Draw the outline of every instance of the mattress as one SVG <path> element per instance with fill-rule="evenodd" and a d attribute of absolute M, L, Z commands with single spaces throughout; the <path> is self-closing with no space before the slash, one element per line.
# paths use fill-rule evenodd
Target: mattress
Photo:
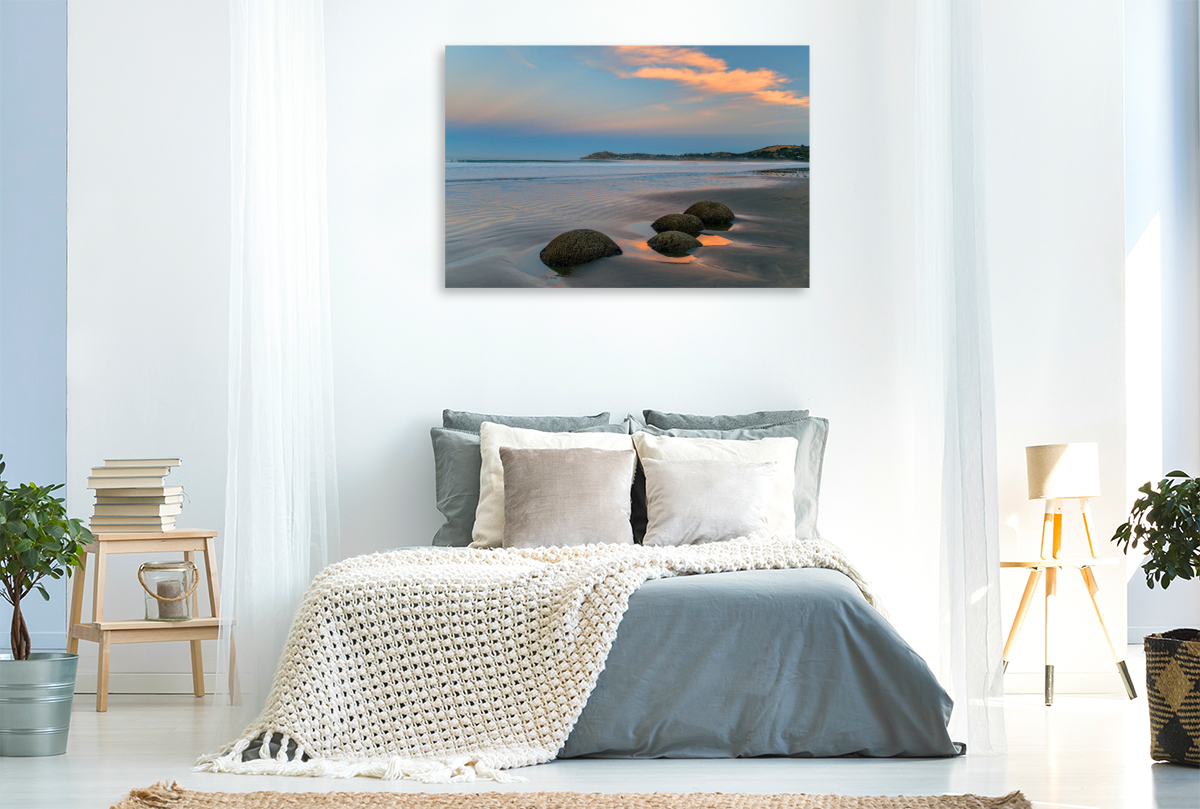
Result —
<path fill-rule="evenodd" d="M 958 755 L 963 747 L 952 742 L 946 730 L 953 704 L 924 661 L 867 602 L 849 577 L 830 569 L 753 570 L 648 580 L 631 597 L 603 671 L 559 757 L 650 758 L 712 758 L 766 756 L 823 757 L 852 755 L 934 757 Z"/>

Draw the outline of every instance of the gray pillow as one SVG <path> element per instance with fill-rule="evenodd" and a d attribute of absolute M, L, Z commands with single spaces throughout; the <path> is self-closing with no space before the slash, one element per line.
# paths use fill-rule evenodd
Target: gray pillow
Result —
<path fill-rule="evenodd" d="M 504 479 L 504 523 L 503 546 L 519 548 L 580 545 L 598 543 L 633 544 L 630 516 L 630 490 L 636 459 L 634 450 L 607 450 L 588 448 L 543 449 L 499 447 Z"/>
<path fill-rule="evenodd" d="M 818 536 L 817 517 L 823 459 L 828 433 L 828 421 L 822 418 L 807 417 L 794 422 L 765 427 L 717 430 L 662 429 L 648 425 L 645 430 L 648 434 L 676 437 L 713 438 L 731 440 L 757 440 L 770 437 L 795 437 L 798 442 L 795 471 L 794 500 L 797 538 L 804 539 Z"/>
<path fill-rule="evenodd" d="M 761 411 L 747 414 L 706 416 L 663 412 L 654 410 L 643 410 L 646 425 L 668 429 L 728 430 L 753 427 L 763 427 L 798 421 L 809 416 L 809 410 Z"/>
<path fill-rule="evenodd" d="M 431 431 L 435 466 L 435 492 L 437 507 L 446 520 L 435 534 L 431 544 L 438 546 L 469 546 L 479 497 L 481 464 L 480 437 L 478 433 L 434 427 Z"/>
<path fill-rule="evenodd" d="M 435 534 L 431 544 L 438 546 L 466 547 L 470 545 L 480 493 L 481 460 L 479 432 L 434 427 L 431 431 L 435 465 L 435 492 L 437 507 L 446 520 Z M 604 424 L 575 431 L 584 432 L 627 433 L 630 428 L 624 424 Z"/>
<path fill-rule="evenodd" d="M 537 430 L 547 432 L 570 432 L 592 427 L 609 425 L 610 412 L 603 412 L 593 416 L 570 417 L 566 416 L 515 416 L 493 415 L 445 409 L 443 413 L 443 427 L 479 433 L 481 424 L 486 421 L 512 427 Z"/>
<path fill-rule="evenodd" d="M 641 461 L 645 473 L 649 523 L 643 544 L 647 546 L 673 546 L 705 543 L 745 536 L 761 537 L 770 535 L 769 516 L 775 492 L 775 473 L 777 461 L 752 463 L 721 460 L 664 460 L 644 457 Z"/>

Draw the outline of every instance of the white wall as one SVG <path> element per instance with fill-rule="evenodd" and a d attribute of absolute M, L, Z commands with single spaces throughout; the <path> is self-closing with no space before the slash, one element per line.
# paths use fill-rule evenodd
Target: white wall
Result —
<path fill-rule="evenodd" d="M 518 413 L 624 412 L 650 408 L 719 413 L 801 405 L 832 420 L 821 512 L 822 532 L 845 547 L 879 588 L 903 634 L 931 660 L 936 655 L 937 540 L 907 531 L 915 414 L 905 337 L 911 325 L 913 254 L 913 14 L 907 2 L 765 2 L 751 19 L 727 15 L 716 2 L 699 2 L 682 18 L 674 5 L 615 2 L 586 22 L 552 2 L 401 4 L 379 0 L 328 0 L 326 5 L 331 283 L 344 553 L 428 542 L 436 527 L 429 434 L 444 407 Z M 566 293 L 443 289 L 442 57 L 447 44 L 645 43 L 647 31 L 670 31 L 663 44 L 711 44 L 713 15 L 721 15 L 721 44 L 810 44 L 813 100 L 812 288 L 807 290 L 577 290 Z M 228 253 L 227 24 L 222 0 L 170 4 L 108 0 L 71 5 L 71 462 L 74 502 L 91 503 L 82 478 L 95 460 L 114 453 L 179 452 L 191 499 L 180 524 L 220 527 L 224 473 L 225 269 Z M 1120 2 L 1070 4 L 1051 16 L 1032 3 L 989 16 L 989 128 L 990 158 L 1006 177 L 990 193 L 1002 475 L 1002 515 L 1018 514 L 1025 541 L 1032 508 L 1013 482 L 1025 443 L 1086 437 L 1116 448 L 1105 456 L 1105 486 L 1123 481 L 1121 363 Z M 1092 285 L 1082 307 L 1066 308 L 1058 325 L 1037 327 L 1045 289 L 1065 297 L 1097 272 L 1118 280 Z M 153 647 L 126 650 L 113 671 L 183 671 L 183 645 L 172 658 Z M 1099 368 L 1036 403 L 1029 392 L 1058 368 L 1045 355 Z M 175 350 L 191 358 L 145 379 L 130 373 Z M 1107 671 L 1110 663 L 1088 651 L 1058 670 Z M 1064 143 L 1084 122 L 1097 131 L 1078 157 Z M 1121 508 L 1100 504 L 1099 522 L 1110 534 Z M 1095 72 L 1115 76 L 1115 91 L 1093 87 Z M 1123 588 L 1114 586 L 1109 610 L 1124 615 Z M 152 334 L 169 348 L 131 350 Z M 1006 159 L 1013 139 L 1022 146 L 1019 160 Z"/>
<path fill-rule="evenodd" d="M 1166 0 L 1132 0 L 1126 3 L 1125 68 L 1126 103 L 1125 124 L 1126 201 L 1125 240 L 1129 272 L 1157 281 L 1160 295 L 1146 297 L 1144 306 L 1135 309 L 1131 338 L 1161 341 L 1161 354 L 1140 357 L 1129 383 L 1142 393 L 1129 417 L 1144 443 L 1144 457 L 1131 460 L 1130 478 L 1136 484 L 1159 479 L 1164 472 L 1181 469 L 1193 475 L 1200 474 L 1200 89 L 1197 5 Z M 1168 590 L 1146 588 L 1144 572 L 1133 564 L 1129 568 L 1129 643 L 1139 643 L 1144 635 L 1173 628 L 1200 625 L 1200 581 L 1175 581 Z"/>
<path fill-rule="evenodd" d="M 68 504 L 74 514 L 90 515 L 93 499 L 85 484 L 89 469 L 106 458 L 181 457 L 184 465 L 171 473 L 171 482 L 183 485 L 188 497 L 177 523 L 183 528 L 222 528 L 226 448 L 228 271 L 230 250 L 229 40 L 226 4 L 217 0 L 104 0 L 69 4 L 68 341 Z M 187 672 L 188 643 L 121 645 L 112 649 L 113 691 L 128 687 L 121 672 Z M 152 558 L 129 555 L 109 559 L 106 618 L 142 618 L 142 595 L 136 576 L 137 565 Z M 139 687 L 191 689 L 185 676 L 141 679 Z M 95 672 L 96 645 L 81 642 L 81 673 Z M 205 643 L 209 671 L 215 667 L 215 644 Z"/>

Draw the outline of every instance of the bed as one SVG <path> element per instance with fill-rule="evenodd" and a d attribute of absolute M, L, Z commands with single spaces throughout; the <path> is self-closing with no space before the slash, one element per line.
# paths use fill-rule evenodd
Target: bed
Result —
<path fill-rule="evenodd" d="M 573 419 L 521 419 L 445 411 L 444 427 L 433 430 L 439 507 L 447 520 L 433 544 L 470 547 L 417 549 L 345 560 L 318 576 L 301 606 L 266 708 L 240 739 L 201 760 L 201 769 L 227 772 L 461 780 L 479 777 L 512 780 L 501 771 L 558 758 L 952 756 L 965 752 L 946 733 L 953 703 L 929 669 L 874 605 L 869 588 L 840 550 L 817 537 L 816 508 L 828 422 L 797 410 L 710 419 L 646 411 L 662 424 L 608 424 L 609 413 Z"/>

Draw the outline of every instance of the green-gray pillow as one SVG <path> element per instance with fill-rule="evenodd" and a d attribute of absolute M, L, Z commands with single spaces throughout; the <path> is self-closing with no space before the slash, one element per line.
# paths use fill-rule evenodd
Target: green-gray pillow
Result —
<path fill-rule="evenodd" d="M 470 545 L 480 493 L 481 456 L 479 432 L 442 427 L 431 429 L 435 466 L 435 492 L 437 507 L 446 520 L 436 533 L 431 544 L 439 546 L 465 547 Z M 590 426 L 576 432 L 629 433 L 628 425 L 623 423 Z"/>
<path fill-rule="evenodd" d="M 810 415 L 808 410 L 762 411 L 739 415 L 720 415 L 712 416 L 672 413 L 646 409 L 643 413 L 646 425 L 664 429 L 732 430 L 734 429 L 771 426 L 798 421 Z"/>
<path fill-rule="evenodd" d="M 512 427 L 537 430 L 545 432 L 572 432 L 587 428 L 608 425 L 610 418 L 610 412 L 603 412 L 593 416 L 510 416 L 485 414 L 445 409 L 443 413 L 443 427 L 479 433 L 481 424 L 485 421 Z"/>
<path fill-rule="evenodd" d="M 435 492 L 437 507 L 446 520 L 432 539 L 432 545 L 465 547 L 470 541 L 479 494 L 481 462 L 479 433 L 443 428 L 432 428 L 431 433 L 435 466 Z"/>
<path fill-rule="evenodd" d="M 711 438 L 730 440 L 756 440 L 772 437 L 795 437 L 798 442 L 795 471 L 794 500 L 797 538 L 804 539 L 817 536 L 817 516 L 823 459 L 828 433 L 828 421 L 822 418 L 807 417 L 794 422 L 772 426 L 726 430 L 663 429 L 648 425 L 645 431 L 653 435 L 676 437 Z"/>

